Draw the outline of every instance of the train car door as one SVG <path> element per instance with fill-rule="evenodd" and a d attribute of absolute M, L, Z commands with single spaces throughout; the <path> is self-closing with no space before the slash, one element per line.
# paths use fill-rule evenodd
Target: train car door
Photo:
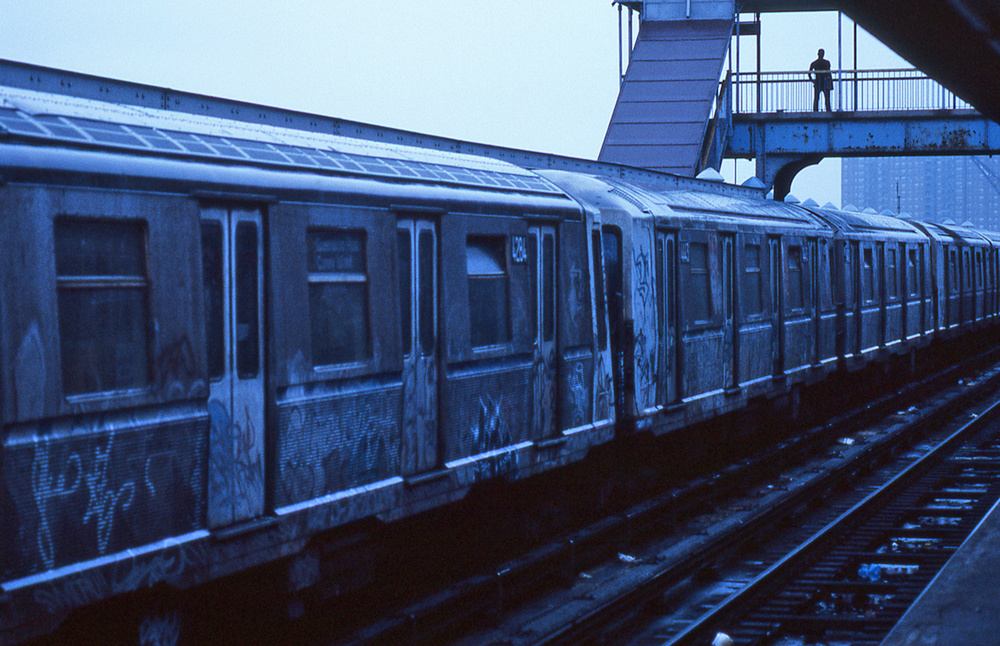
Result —
<path fill-rule="evenodd" d="M 438 323 L 438 288 L 439 262 L 437 229 L 433 221 L 420 218 L 399 218 L 397 225 L 400 288 L 401 340 L 403 359 L 403 394 L 401 458 L 401 468 L 404 476 L 414 475 L 435 468 L 439 462 L 438 396 L 439 370 Z"/>
<path fill-rule="evenodd" d="M 534 334 L 533 386 L 534 396 L 531 435 L 532 440 L 551 436 L 556 430 L 556 410 L 557 394 L 556 390 L 557 368 L 556 343 L 556 245 L 555 228 L 551 226 L 533 226 L 529 228 L 527 248 L 529 279 L 529 296 Z"/>
<path fill-rule="evenodd" d="M 264 331 L 263 299 L 264 290 L 262 220 L 260 211 L 248 209 L 207 208 L 202 211 L 202 251 L 207 357 L 210 386 L 209 412 L 208 525 L 214 528 L 253 518 L 264 512 L 264 432 L 265 426 Z"/>
<path fill-rule="evenodd" d="M 627 415 L 625 404 L 626 370 L 625 347 L 624 290 L 623 282 L 622 235 L 620 230 L 615 227 L 605 226 L 602 230 L 602 247 L 604 266 L 604 284 L 608 314 L 608 332 L 612 353 L 612 371 L 616 413 L 622 417 Z"/>
<path fill-rule="evenodd" d="M 734 253 L 735 243 L 735 236 L 731 234 L 722 234 L 722 283 L 723 305 L 723 387 L 729 391 L 738 388 L 739 381 L 738 366 L 738 327 L 736 311 L 736 265 Z"/>
<path fill-rule="evenodd" d="M 661 389 L 657 396 L 657 400 L 668 406 L 679 401 L 681 396 L 678 386 L 679 362 L 679 349 L 677 315 L 677 236 L 677 232 L 657 233 L 656 250 L 657 287 L 659 291 L 657 302 L 658 327 L 660 331 L 659 348 L 660 381 Z"/>
<path fill-rule="evenodd" d="M 784 322 L 784 285 L 781 246 L 780 238 L 773 236 L 768 236 L 768 267 L 771 297 L 772 351 L 773 374 L 777 376 L 783 374 Z"/>
<path fill-rule="evenodd" d="M 809 257 L 811 264 L 809 276 L 810 305 L 812 309 L 812 336 L 813 340 L 810 360 L 812 365 L 816 366 L 820 365 L 822 332 L 821 327 L 821 317 L 823 306 L 820 295 L 819 283 L 824 266 L 820 261 L 817 239 L 812 238 L 808 240 Z M 832 279 L 827 278 L 827 282 Z"/>
<path fill-rule="evenodd" d="M 887 300 L 890 293 L 887 288 L 886 263 L 885 242 L 876 242 L 876 256 L 877 266 L 874 271 L 877 277 L 877 294 L 873 294 L 877 300 L 879 309 L 877 342 L 880 347 L 885 347 L 888 341 L 887 334 L 888 321 Z"/>

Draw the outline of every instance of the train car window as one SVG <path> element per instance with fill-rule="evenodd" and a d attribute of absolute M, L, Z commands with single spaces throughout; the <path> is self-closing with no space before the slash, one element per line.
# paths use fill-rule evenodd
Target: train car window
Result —
<path fill-rule="evenodd" d="M 607 347 L 607 334 L 605 288 L 603 277 L 602 265 L 601 234 L 597 231 L 593 231 L 592 236 L 593 278 L 596 301 L 596 311 L 598 342 L 599 349 L 604 351 Z"/>
<path fill-rule="evenodd" d="M 422 355 L 427 356 L 433 354 L 436 344 L 435 294 L 436 282 L 435 277 L 436 255 L 434 232 L 428 229 L 421 229 L 418 236 L 418 303 L 419 335 L 420 351 Z"/>
<path fill-rule="evenodd" d="M 793 310 L 797 309 L 801 309 L 805 307 L 805 299 L 804 295 L 805 285 L 805 281 L 804 272 L 802 264 L 802 248 L 798 246 L 789 246 L 787 252 L 788 307 Z"/>
<path fill-rule="evenodd" d="M 510 329 L 508 311 L 508 291 L 506 265 L 505 242 L 503 237 L 471 237 L 467 238 L 467 265 L 470 323 L 470 338 L 472 347 L 481 347 L 501 344 L 510 341 Z"/>
<path fill-rule="evenodd" d="M 876 301 L 875 284 L 875 270 L 872 249 L 866 247 L 863 251 L 863 302 L 870 303 Z"/>
<path fill-rule="evenodd" d="M 920 286 L 918 276 L 918 262 L 917 258 L 918 250 L 914 249 L 910 249 L 907 253 L 907 287 L 909 296 L 919 296 L 919 292 Z"/>
<path fill-rule="evenodd" d="M 201 226 L 202 250 L 203 301 L 205 316 L 206 348 L 209 380 L 219 380 L 225 372 L 224 286 L 223 263 L 223 232 L 221 223 L 217 221 L 203 221 Z"/>
<path fill-rule="evenodd" d="M 688 320 L 689 324 L 705 324 L 710 322 L 712 318 L 712 301 L 708 244 L 701 242 L 690 242 L 689 247 L 689 282 L 687 292 L 689 296 L 687 303 Z"/>
<path fill-rule="evenodd" d="M 555 283 L 555 262 L 554 235 L 543 235 L 543 262 L 542 266 L 543 276 L 543 333 L 545 341 L 551 341 L 554 337 Z"/>
<path fill-rule="evenodd" d="M 755 316 L 763 314 L 761 255 L 761 247 L 757 244 L 746 244 L 744 250 L 744 267 L 742 291 L 741 295 L 743 306 L 743 313 L 745 317 Z"/>
<path fill-rule="evenodd" d="M 56 220 L 54 230 L 61 364 L 64 395 L 114 391 L 146 387 L 150 384 L 149 363 L 145 227 L 141 223 L 86 220 Z"/>
<path fill-rule="evenodd" d="M 412 351 L 412 261 L 411 232 L 407 229 L 397 229 L 397 240 L 399 263 L 399 283 L 400 297 L 402 356 L 409 356 Z"/>
<path fill-rule="evenodd" d="M 887 257 L 886 261 L 887 265 L 887 295 L 889 299 L 896 299 L 899 295 L 899 276 L 897 268 L 897 250 L 893 248 L 887 250 Z"/>
<path fill-rule="evenodd" d="M 307 235 L 308 240 L 309 298 L 313 363 L 319 366 L 358 362 L 368 358 L 368 296 L 366 268 L 366 237 L 364 231 L 310 230 Z"/>
<path fill-rule="evenodd" d="M 259 371 L 259 344 L 258 257 L 258 234 L 256 224 L 251 222 L 239 222 L 235 233 L 235 262 L 236 334 L 235 338 L 237 375 L 242 379 L 253 378 Z"/>

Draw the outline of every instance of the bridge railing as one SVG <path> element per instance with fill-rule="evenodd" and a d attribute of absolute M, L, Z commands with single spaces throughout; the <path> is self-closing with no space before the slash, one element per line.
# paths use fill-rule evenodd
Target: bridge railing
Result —
<path fill-rule="evenodd" d="M 831 101 L 834 110 L 869 112 L 912 110 L 973 109 L 970 105 L 920 71 L 912 69 L 832 70 L 833 86 Z M 789 72 L 735 73 L 732 80 L 733 112 L 739 114 L 792 112 L 805 112 L 813 110 L 814 86 L 806 71 Z M 823 111 L 825 101 L 822 94 L 819 98 L 819 109 Z"/>

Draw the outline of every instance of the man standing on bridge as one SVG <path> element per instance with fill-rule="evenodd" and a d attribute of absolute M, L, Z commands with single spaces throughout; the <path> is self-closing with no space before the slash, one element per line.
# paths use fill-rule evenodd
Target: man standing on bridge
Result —
<path fill-rule="evenodd" d="M 823 49 L 818 49 L 818 59 L 811 63 L 809 70 L 809 76 L 813 83 L 814 87 L 814 93 L 813 112 L 818 111 L 820 92 L 824 93 L 826 108 L 828 112 L 832 111 L 831 104 L 830 93 L 833 87 L 833 81 L 831 71 L 831 63 L 823 57 L 825 53 Z"/>

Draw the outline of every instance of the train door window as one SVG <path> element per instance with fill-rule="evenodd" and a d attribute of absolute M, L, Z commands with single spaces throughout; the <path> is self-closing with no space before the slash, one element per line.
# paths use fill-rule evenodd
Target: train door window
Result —
<path fill-rule="evenodd" d="M 528 269 L 529 315 L 531 323 L 531 330 L 536 332 L 539 328 L 538 285 L 538 243 L 537 234 L 533 232 L 533 235 L 528 235 L 526 243 Z"/>
<path fill-rule="evenodd" d="M 436 271 L 436 239 L 434 229 L 420 228 L 417 241 L 418 273 L 418 309 L 419 339 L 420 353 L 426 357 L 435 352 L 437 331 L 435 302 L 437 280 Z"/>
<path fill-rule="evenodd" d="M 546 342 L 554 340 L 555 322 L 555 260 L 554 235 L 550 232 L 544 232 L 542 242 L 542 274 L 543 284 L 542 303 L 543 307 L 542 318 L 543 337 Z"/>
<path fill-rule="evenodd" d="M 822 309 L 829 309 L 833 303 L 833 282 L 835 274 L 832 259 L 833 255 L 831 246 L 826 239 L 820 239 L 818 243 L 818 252 L 819 256 L 814 264 L 815 283 L 819 297 L 815 304 Z"/>
<path fill-rule="evenodd" d="M 401 325 L 401 344 L 402 354 L 405 358 L 411 354 L 413 345 L 412 312 L 413 304 L 411 231 L 407 228 L 398 228 L 397 233 L 397 241 L 399 261 L 399 278 Z"/>
<path fill-rule="evenodd" d="M 609 336 L 611 340 L 613 351 L 619 339 L 618 335 L 621 331 L 619 327 L 623 316 L 623 292 L 622 242 L 620 230 L 606 226 L 602 232 L 602 244 L 604 275 L 604 284 L 607 302 L 609 323 Z"/>
<path fill-rule="evenodd" d="M 876 298 L 875 289 L 875 271 L 873 255 L 873 251 L 870 247 L 863 249 L 863 302 L 868 303 L 874 302 Z"/>
<path fill-rule="evenodd" d="M 56 220 L 54 228 L 57 298 L 63 390 L 66 395 L 126 390 L 147 387 L 150 383 L 148 351 L 146 249 L 144 224 L 136 222 L 118 222 L 87 220 Z"/>
<path fill-rule="evenodd" d="M 307 235 L 308 246 L 309 298 L 313 363 L 318 366 L 359 362 L 369 357 L 368 320 L 368 290 L 366 270 L 365 231 L 310 230 Z"/>
<path fill-rule="evenodd" d="M 920 296 L 920 285 L 918 277 L 918 263 L 917 259 L 918 249 L 909 249 L 907 253 L 906 283 L 908 296 Z"/>
<path fill-rule="evenodd" d="M 656 300 L 657 325 L 659 344 L 663 345 L 665 334 L 665 310 L 667 297 L 668 287 L 665 282 L 665 258 L 664 239 L 658 235 L 656 239 L 655 250 L 656 255 L 655 264 L 655 278 L 659 296 Z"/>
<path fill-rule="evenodd" d="M 256 222 L 241 221 L 237 224 L 235 236 L 235 248 L 236 270 L 235 274 L 236 316 L 236 371 L 239 378 L 248 379 L 257 375 L 260 364 L 259 322 L 258 245 L 258 232 Z"/>
<path fill-rule="evenodd" d="M 789 246 L 787 250 L 787 259 L 788 301 L 787 305 L 790 310 L 801 309 L 805 307 L 805 300 L 804 296 L 805 282 L 803 266 L 802 249 L 800 246 Z"/>
<path fill-rule="evenodd" d="M 850 245 L 844 244 L 844 266 L 843 278 L 844 298 L 845 304 L 850 308 L 855 307 L 855 282 L 857 277 L 855 269 L 855 259 L 853 256 L 856 252 L 856 242 Z"/>
<path fill-rule="evenodd" d="M 972 287 L 973 283 L 972 269 L 971 265 L 970 252 L 968 249 L 963 249 L 963 265 L 962 267 L 965 279 L 964 284 L 967 289 Z"/>
<path fill-rule="evenodd" d="M 709 249 L 706 242 L 689 242 L 689 268 L 687 293 L 689 297 L 687 303 L 688 325 L 704 325 L 710 323 L 713 315 L 712 308 L 711 280 L 709 262 Z"/>
<path fill-rule="evenodd" d="M 741 297 L 744 317 L 758 317 L 763 314 L 762 285 L 761 256 L 761 248 L 759 244 L 746 244 L 744 248 L 744 266 L 742 290 Z"/>
<path fill-rule="evenodd" d="M 780 244 L 778 240 L 773 238 L 769 238 L 769 266 L 771 306 L 773 315 L 780 312 L 781 281 L 780 260 Z"/>
<path fill-rule="evenodd" d="M 949 267 L 950 275 L 949 284 L 952 292 L 957 292 L 959 287 L 959 278 L 957 254 L 957 250 L 953 248 L 949 250 Z"/>
<path fill-rule="evenodd" d="M 596 311 L 598 346 L 600 350 L 605 350 L 607 346 L 607 334 L 605 288 L 605 284 L 603 280 L 601 238 L 600 232 L 594 230 L 592 238 L 593 278 L 596 303 Z"/>
<path fill-rule="evenodd" d="M 982 289 L 984 282 L 983 258 L 981 249 L 977 249 L 975 253 L 976 259 L 975 258 L 976 270 L 976 285 L 977 289 Z"/>
<path fill-rule="evenodd" d="M 897 250 L 893 248 L 886 249 L 886 267 L 887 275 L 886 277 L 887 299 L 896 299 L 899 295 L 899 277 L 897 263 Z"/>
<path fill-rule="evenodd" d="M 510 339 L 510 329 L 508 311 L 508 293 L 505 246 L 505 238 L 496 236 L 469 236 L 466 249 L 470 322 L 470 338 L 472 347 L 483 347 L 507 343 Z"/>
<path fill-rule="evenodd" d="M 222 378 L 225 372 L 225 330 L 224 297 L 225 284 L 223 250 L 223 231 L 221 222 L 214 220 L 204 220 L 201 225 L 202 245 L 203 299 L 205 314 L 205 321 L 208 379 L 215 381 Z"/>

